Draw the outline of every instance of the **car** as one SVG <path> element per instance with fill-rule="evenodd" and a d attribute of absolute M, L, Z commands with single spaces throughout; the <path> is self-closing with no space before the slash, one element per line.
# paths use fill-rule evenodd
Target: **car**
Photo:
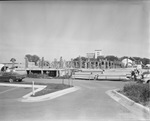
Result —
<path fill-rule="evenodd" d="M 150 73 L 146 73 L 142 75 L 141 82 L 145 84 L 146 83 L 150 83 Z"/>
<path fill-rule="evenodd" d="M 126 74 L 126 78 L 131 79 L 131 74 Z"/>
<path fill-rule="evenodd" d="M 15 72 L 1 72 L 0 75 L 0 81 L 7 81 L 11 83 L 15 81 L 21 82 L 26 76 L 27 75 L 22 74 L 24 75 L 20 74 L 19 74 Z"/>

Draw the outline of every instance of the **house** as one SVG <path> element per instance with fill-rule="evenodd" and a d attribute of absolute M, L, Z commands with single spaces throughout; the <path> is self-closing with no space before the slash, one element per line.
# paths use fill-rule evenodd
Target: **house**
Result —
<path fill-rule="evenodd" d="M 125 68 L 126 67 L 132 67 L 135 63 L 132 59 L 128 58 L 124 58 L 122 61 L 122 62 Z"/>

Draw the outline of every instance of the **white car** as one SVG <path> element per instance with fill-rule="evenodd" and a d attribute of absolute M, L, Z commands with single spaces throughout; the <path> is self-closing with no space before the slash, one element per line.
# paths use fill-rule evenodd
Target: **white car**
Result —
<path fill-rule="evenodd" d="M 144 84 L 146 83 L 150 83 L 150 73 L 146 73 L 148 74 L 144 74 L 141 80 Z"/>

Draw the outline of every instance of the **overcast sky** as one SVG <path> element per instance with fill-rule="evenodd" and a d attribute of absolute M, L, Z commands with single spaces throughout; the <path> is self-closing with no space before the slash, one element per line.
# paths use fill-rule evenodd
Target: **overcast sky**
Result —
<path fill-rule="evenodd" d="M 35 54 L 41 57 L 43 57 L 47 60 L 51 61 L 55 58 L 59 59 L 61 55 L 64 59 L 69 60 L 70 58 L 74 58 L 80 55 L 82 56 L 86 56 L 86 53 L 91 53 L 97 49 L 101 49 L 103 55 L 114 55 L 119 57 L 124 56 L 129 56 L 150 57 L 150 51 L 149 47 L 150 43 L 149 32 L 149 19 L 148 7 L 147 3 L 133 1 L 129 2 L 121 1 L 123 2 L 112 1 L 114 2 L 106 1 L 108 2 L 100 1 L 81 1 L 83 2 L 75 1 L 69 2 L 65 1 L 61 2 L 62 1 L 53 2 L 55 1 L 44 1 L 28 2 L 30 1 L 22 2 L 2 2 L 1 0 L 0 5 L 0 62 L 9 62 L 12 57 L 16 58 L 17 62 L 23 62 L 25 54 Z"/>

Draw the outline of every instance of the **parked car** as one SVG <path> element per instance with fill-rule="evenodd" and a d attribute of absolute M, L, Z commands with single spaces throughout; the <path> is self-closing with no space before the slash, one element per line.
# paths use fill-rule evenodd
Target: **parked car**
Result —
<path fill-rule="evenodd" d="M 21 82 L 26 76 L 27 75 L 22 74 L 24 75 L 20 74 L 19 74 L 15 72 L 1 72 L 0 75 L 0 81 L 7 81 L 11 83 L 15 81 Z"/>
<path fill-rule="evenodd" d="M 126 74 L 126 78 L 131 79 L 131 74 Z"/>
<path fill-rule="evenodd" d="M 150 83 L 150 72 L 145 72 L 147 73 L 143 73 L 141 78 L 141 82 L 144 83 Z"/>

